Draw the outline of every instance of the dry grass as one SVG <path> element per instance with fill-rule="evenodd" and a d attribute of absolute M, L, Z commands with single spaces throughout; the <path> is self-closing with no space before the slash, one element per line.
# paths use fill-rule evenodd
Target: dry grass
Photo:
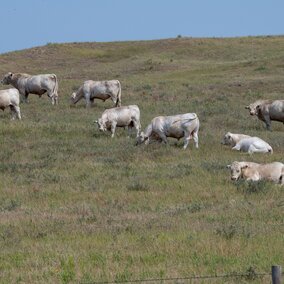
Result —
<path fill-rule="evenodd" d="M 47 98 L 30 95 L 30 104 L 21 105 L 23 120 L 11 122 L 8 112 L 1 113 L 0 133 L 2 138 L 0 169 L 1 178 L 0 187 L 0 274 L 2 283 L 56 283 L 104 281 L 124 281 L 134 279 L 160 278 L 247 272 L 252 268 L 255 272 L 270 272 L 271 264 L 283 264 L 284 246 L 283 208 L 284 202 L 283 188 L 267 183 L 251 184 L 230 182 L 226 165 L 235 160 L 266 162 L 284 161 L 283 125 L 276 122 L 272 123 L 273 132 L 267 132 L 259 121 L 249 116 L 244 106 L 259 98 L 283 99 L 284 51 L 284 37 L 251 37 L 231 39 L 200 39 L 184 38 L 155 41 L 103 43 L 50 44 L 46 46 L 0 55 L 0 77 L 8 71 L 34 73 L 56 73 L 59 79 L 60 105 L 53 108 Z M 192 143 L 185 152 L 180 141 L 177 146 L 172 139 L 169 146 L 155 144 L 147 146 L 134 147 L 134 138 L 128 139 L 123 129 L 118 129 L 115 139 L 110 139 L 110 135 L 99 133 L 94 122 L 106 107 L 112 107 L 112 101 L 99 102 L 90 110 L 86 110 L 83 102 L 73 108 L 69 108 L 69 98 L 73 90 L 87 79 L 119 79 L 122 84 L 122 104 L 136 104 L 140 106 L 143 128 L 155 116 L 196 111 L 201 121 L 200 150 L 194 149 Z M 228 131 L 244 133 L 260 136 L 273 146 L 274 154 L 249 156 L 220 145 L 221 136 Z M 218 279 L 216 283 L 249 283 L 249 279 Z M 268 279 L 264 277 L 253 281 L 267 283 Z"/>

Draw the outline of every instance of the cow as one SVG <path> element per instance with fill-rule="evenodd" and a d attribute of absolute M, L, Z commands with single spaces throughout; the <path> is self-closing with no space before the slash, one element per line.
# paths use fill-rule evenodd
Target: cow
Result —
<path fill-rule="evenodd" d="M 229 132 L 228 132 L 224 135 L 222 143 L 221 144 L 225 145 L 229 145 L 234 147 L 238 142 L 245 138 L 249 138 L 252 136 L 241 134 L 236 134 Z"/>
<path fill-rule="evenodd" d="M 248 162 L 242 161 L 243 162 L 234 161 L 231 165 L 227 165 L 227 168 L 231 170 L 231 180 L 237 180 L 243 178 L 248 181 L 255 181 L 266 180 L 281 184 L 282 186 L 284 183 L 284 164 L 280 162 L 275 162 L 267 164 L 260 164 L 252 162 Z"/>
<path fill-rule="evenodd" d="M 16 73 L 8 72 L 4 77 L 1 82 L 5 85 L 11 84 L 13 86 L 18 89 L 24 100 L 27 103 L 29 94 L 35 94 L 41 97 L 46 92 L 49 98 L 50 98 L 53 105 L 58 104 L 58 85 L 57 76 L 54 74 L 49 74 L 31 75 L 23 73 Z"/>
<path fill-rule="evenodd" d="M 14 88 L 9 88 L 11 89 L 1 90 L 0 91 L 0 109 L 5 110 L 5 108 L 10 107 L 10 108 L 12 115 L 12 120 L 14 120 L 16 118 L 20 120 L 21 120 L 21 116 L 19 104 L 20 102 L 20 95 L 18 90 Z"/>
<path fill-rule="evenodd" d="M 100 118 L 96 121 L 95 121 L 98 125 L 100 131 L 107 131 L 107 130 L 111 131 L 111 134 L 112 139 L 114 136 L 116 127 L 127 127 L 128 129 L 128 136 L 130 136 L 131 129 L 134 127 L 135 128 L 137 132 L 136 136 L 138 137 L 141 129 L 140 118 L 140 111 L 138 106 L 136 105 L 128 105 L 130 106 L 125 106 L 117 107 L 105 110 Z"/>
<path fill-rule="evenodd" d="M 271 146 L 263 140 L 257 137 L 252 137 L 247 135 L 241 134 L 236 134 L 228 132 L 224 135 L 223 140 L 221 143 L 225 145 L 229 145 L 234 146 L 232 149 L 250 153 L 251 154 L 255 152 L 264 153 L 273 153 L 273 150 Z"/>
<path fill-rule="evenodd" d="M 94 99 L 99 99 L 104 101 L 108 99 L 110 97 L 113 102 L 115 107 L 120 107 L 121 105 L 121 85 L 119 81 L 118 80 L 100 81 L 95 81 L 89 80 L 84 82 L 82 86 L 81 85 L 77 91 L 78 92 L 73 92 L 71 96 L 71 105 L 73 105 L 83 98 L 85 99 L 87 108 L 91 106 L 94 102 Z"/>
<path fill-rule="evenodd" d="M 284 123 L 284 100 L 257 100 L 257 101 L 245 107 L 245 108 L 250 110 L 250 115 L 255 115 L 261 120 L 265 123 L 267 130 L 271 130 L 271 121 L 278 121 Z"/>
<path fill-rule="evenodd" d="M 191 138 L 193 138 L 196 148 L 198 148 L 198 143 L 199 119 L 195 113 L 185 113 L 187 114 L 182 114 L 170 116 L 160 116 L 153 118 L 150 124 L 146 127 L 145 131 L 140 133 L 140 135 L 137 140 L 136 145 L 142 144 L 143 143 L 148 144 L 154 141 L 162 142 L 166 144 L 168 143 L 167 137 L 179 139 L 184 137 L 184 144 L 183 148 L 186 149 L 188 145 Z"/>

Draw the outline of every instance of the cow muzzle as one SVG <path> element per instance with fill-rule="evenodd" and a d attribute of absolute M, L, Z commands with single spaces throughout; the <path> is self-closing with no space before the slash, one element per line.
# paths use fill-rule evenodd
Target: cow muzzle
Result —
<path fill-rule="evenodd" d="M 107 129 L 103 127 L 99 127 L 99 131 L 105 132 L 106 130 Z"/>

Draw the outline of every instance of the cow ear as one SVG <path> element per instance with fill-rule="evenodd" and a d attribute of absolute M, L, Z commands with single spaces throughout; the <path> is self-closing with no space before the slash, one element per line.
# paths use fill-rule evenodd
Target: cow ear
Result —
<path fill-rule="evenodd" d="M 231 165 L 227 165 L 226 167 L 227 169 L 231 169 Z"/>
<path fill-rule="evenodd" d="M 248 165 L 245 165 L 241 167 L 243 169 L 248 168 Z"/>

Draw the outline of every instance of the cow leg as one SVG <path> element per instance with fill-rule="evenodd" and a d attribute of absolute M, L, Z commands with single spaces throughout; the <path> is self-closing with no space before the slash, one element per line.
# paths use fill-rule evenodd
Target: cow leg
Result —
<path fill-rule="evenodd" d="M 28 103 L 28 98 L 29 94 L 25 92 L 20 94 L 23 94 L 22 97 L 24 103 Z"/>
<path fill-rule="evenodd" d="M 250 155 L 254 153 L 254 152 L 258 152 L 256 148 L 252 145 L 250 145 L 248 149 L 248 152 Z"/>
<path fill-rule="evenodd" d="M 160 132 L 159 135 L 159 136 L 163 143 L 168 144 L 168 141 L 166 135 L 164 133 Z"/>
<path fill-rule="evenodd" d="M 14 112 L 15 117 L 20 120 L 21 120 L 21 118 L 20 107 L 16 106 L 13 106 Z M 10 107 L 12 107 L 11 105 Z"/>
<path fill-rule="evenodd" d="M 114 104 L 114 108 L 115 107 L 119 106 L 116 104 L 117 102 L 116 98 L 113 96 L 111 96 L 111 100 L 112 100 Z"/>
<path fill-rule="evenodd" d="M 111 128 L 111 133 L 112 133 L 111 137 L 113 138 L 115 133 L 116 125 L 116 123 L 112 123 Z"/>
<path fill-rule="evenodd" d="M 264 120 L 266 127 L 267 130 L 271 131 L 271 123 L 270 116 L 269 115 L 265 115 L 264 118 Z"/>
<path fill-rule="evenodd" d="M 194 142 L 196 148 L 200 148 L 199 147 L 198 141 L 199 142 L 198 134 L 199 133 L 195 132 L 193 133 L 192 134 L 192 135 Z"/>
<path fill-rule="evenodd" d="M 90 108 L 91 106 L 91 100 L 90 95 L 91 94 L 87 93 L 85 95 L 86 104 L 86 108 Z"/>
<path fill-rule="evenodd" d="M 141 127 L 140 123 L 136 121 L 133 121 L 133 123 L 137 133 L 136 132 L 136 137 L 139 137 L 139 135 Z"/>
<path fill-rule="evenodd" d="M 240 144 L 235 145 L 232 149 L 233 150 L 241 151 L 240 150 Z"/>
<path fill-rule="evenodd" d="M 129 126 L 127 126 L 128 134 L 128 138 L 130 138 L 132 130 L 132 126 L 127 125 Z"/>
<path fill-rule="evenodd" d="M 56 94 L 54 97 L 54 104 L 57 105 L 58 105 L 58 96 Z"/>
<path fill-rule="evenodd" d="M 52 105 L 55 105 L 56 102 L 54 96 L 52 96 L 51 99 Z"/>
<path fill-rule="evenodd" d="M 10 105 L 10 109 L 12 116 L 11 120 L 15 120 L 16 117 L 16 113 L 13 105 Z"/>
<path fill-rule="evenodd" d="M 190 137 L 191 136 L 189 136 L 185 138 L 184 143 L 183 149 L 186 149 L 189 143 Z"/>

